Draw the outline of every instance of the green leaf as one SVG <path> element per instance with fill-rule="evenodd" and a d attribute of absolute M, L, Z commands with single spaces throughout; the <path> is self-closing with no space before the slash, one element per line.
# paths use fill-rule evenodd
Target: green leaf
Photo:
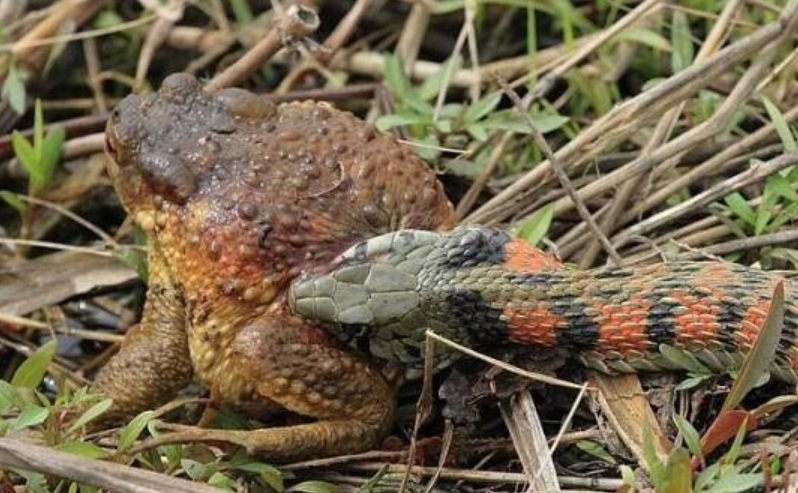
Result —
<path fill-rule="evenodd" d="M 648 427 L 644 427 L 643 434 L 643 445 L 642 449 L 643 455 L 643 460 L 645 461 L 652 483 L 657 491 L 663 491 L 667 481 L 665 466 L 659 458 L 655 448 L 651 431 Z"/>
<path fill-rule="evenodd" d="M 763 482 L 763 475 L 760 473 L 751 473 L 743 474 L 732 471 L 722 475 L 708 491 L 708 493 L 736 493 L 745 491 L 760 487 Z"/>
<path fill-rule="evenodd" d="M 498 106 L 503 96 L 502 92 L 494 92 L 469 105 L 464 115 L 464 120 L 469 123 L 477 122 L 490 113 Z"/>
<path fill-rule="evenodd" d="M 734 192 L 724 198 L 724 201 L 731 211 L 747 223 L 753 226 L 756 221 L 756 213 L 743 196 L 739 192 Z"/>
<path fill-rule="evenodd" d="M 447 170 L 456 175 L 472 178 L 476 177 L 482 170 L 483 166 L 480 164 L 470 160 L 460 159 L 452 159 L 444 162 Z"/>
<path fill-rule="evenodd" d="M 21 115 L 25 112 L 26 106 L 26 88 L 24 82 L 25 76 L 25 72 L 11 65 L 2 88 L 2 97 L 8 101 L 10 106 L 17 114 Z"/>
<path fill-rule="evenodd" d="M 216 464 L 207 464 L 191 459 L 180 459 L 180 464 L 182 468 L 191 479 L 195 481 L 204 481 L 210 477 L 216 470 Z"/>
<path fill-rule="evenodd" d="M 679 349 L 673 346 L 665 344 L 660 344 L 659 349 L 660 353 L 671 363 L 677 367 L 693 373 L 702 374 L 712 374 L 711 370 L 703 364 L 692 354 L 687 351 Z"/>
<path fill-rule="evenodd" d="M 444 118 L 452 120 L 460 120 L 467 109 L 466 105 L 459 103 L 445 103 L 440 109 L 439 115 L 439 119 Z"/>
<path fill-rule="evenodd" d="M 739 456 L 743 441 L 748 430 L 749 415 L 743 420 L 738 429 L 733 442 L 729 450 L 723 458 L 722 463 L 729 465 L 733 465 Z"/>
<path fill-rule="evenodd" d="M 149 410 L 140 413 L 126 424 L 122 430 L 121 430 L 117 449 L 120 453 L 129 450 L 145 428 L 155 415 L 154 411 Z"/>
<path fill-rule="evenodd" d="M 8 412 L 10 409 L 15 408 L 20 409 L 26 405 L 25 400 L 21 397 L 16 388 L 4 380 L 0 380 L 0 413 Z"/>
<path fill-rule="evenodd" d="M 698 93 L 697 97 L 693 98 L 689 104 L 690 115 L 694 125 L 702 123 L 710 118 L 714 114 L 722 99 L 717 93 L 707 90 L 703 90 Z"/>
<path fill-rule="evenodd" d="M 788 205 L 782 210 L 778 213 L 776 217 L 772 220 L 770 224 L 771 228 L 775 231 L 786 223 L 794 220 L 794 218 L 798 217 L 798 203 L 793 203 Z"/>
<path fill-rule="evenodd" d="M 613 104 L 613 88 L 617 88 L 614 82 L 607 81 L 600 77 L 594 77 L 578 71 L 571 71 L 568 75 L 568 80 L 576 90 L 578 94 L 583 95 L 597 114 L 605 114 L 610 110 Z"/>
<path fill-rule="evenodd" d="M 25 479 L 26 482 L 23 491 L 26 493 L 51 493 L 50 489 L 49 489 L 47 480 L 42 473 L 13 468 L 9 468 L 13 473 Z"/>
<path fill-rule="evenodd" d="M 758 236 L 762 234 L 768 226 L 779 197 L 766 187 L 764 191 L 763 198 L 756 211 L 756 217 L 754 225 L 754 234 Z"/>
<path fill-rule="evenodd" d="M 775 195 L 793 202 L 798 202 L 798 193 L 792 186 L 789 180 L 780 174 L 774 174 L 769 177 L 766 183 L 766 187 Z"/>
<path fill-rule="evenodd" d="M 375 123 L 376 128 L 383 132 L 392 128 L 408 125 L 425 124 L 430 124 L 432 119 L 427 115 L 410 114 L 402 113 L 404 114 L 394 113 L 380 116 Z"/>
<path fill-rule="evenodd" d="M 412 92 L 412 87 L 397 56 L 390 54 L 386 54 L 384 58 L 384 80 L 390 92 L 397 98 L 402 100 L 407 98 L 408 93 Z"/>
<path fill-rule="evenodd" d="M 12 423 L 11 428 L 17 431 L 43 423 L 47 418 L 49 414 L 49 409 L 45 407 L 32 405 L 25 407 Z"/>
<path fill-rule="evenodd" d="M 706 374 L 708 375 L 702 375 L 692 376 L 684 380 L 678 384 L 675 388 L 675 390 L 680 391 L 689 390 L 698 387 L 712 378 L 712 375 Z"/>
<path fill-rule="evenodd" d="M 104 30 L 112 29 L 127 22 L 123 17 L 112 8 L 104 9 L 96 15 L 93 22 L 93 26 L 95 29 Z"/>
<path fill-rule="evenodd" d="M 778 455 L 774 455 L 769 465 L 770 473 L 774 475 L 780 474 L 782 471 L 782 466 L 781 459 Z"/>
<path fill-rule="evenodd" d="M 764 105 L 772 124 L 773 124 L 786 151 L 793 151 L 797 149 L 795 138 L 784 115 L 778 107 L 768 98 L 764 95 L 761 95 L 760 97 Z"/>
<path fill-rule="evenodd" d="M 527 120 L 513 110 L 503 110 L 494 113 L 482 122 L 485 128 L 496 130 L 506 130 L 526 134 L 531 133 Z M 548 113 L 540 113 L 532 116 L 533 123 L 538 130 L 544 134 L 560 128 L 568 122 L 569 118 L 558 114 Z"/>
<path fill-rule="evenodd" d="M 136 270 L 139 278 L 146 282 L 148 278 L 148 266 L 145 252 L 138 249 L 125 246 L 121 246 L 113 250 L 113 256 L 122 264 L 129 268 Z"/>
<path fill-rule="evenodd" d="M 514 233 L 514 236 L 525 240 L 532 245 L 536 245 L 541 241 L 548 231 L 552 221 L 554 212 L 553 204 L 547 204 L 526 218 L 522 220 L 520 225 Z"/>
<path fill-rule="evenodd" d="M 438 158 L 442 152 L 437 148 L 441 145 L 435 134 L 431 133 L 423 137 L 413 141 L 420 145 L 413 146 L 414 151 L 421 157 L 426 160 L 431 161 Z"/>
<path fill-rule="evenodd" d="M 634 472 L 632 468 L 626 465 L 620 465 L 619 468 L 624 485 L 629 487 L 633 487 L 636 482 L 636 478 Z"/>
<path fill-rule="evenodd" d="M 208 480 L 207 483 L 211 486 L 225 490 L 230 491 L 236 491 L 237 485 L 236 481 L 231 478 L 220 472 L 214 472 Z"/>
<path fill-rule="evenodd" d="M 757 215 L 757 219 L 754 228 L 754 235 L 759 236 L 765 233 L 771 218 L 771 209 L 760 208 Z"/>
<path fill-rule="evenodd" d="M 23 214 L 26 208 L 26 203 L 21 199 L 19 195 L 13 192 L 6 190 L 0 190 L 0 197 L 7 203 L 15 209 L 19 214 Z"/>
<path fill-rule="evenodd" d="M 19 162 L 32 178 L 33 180 L 33 175 L 38 172 L 38 159 L 32 145 L 23 134 L 15 130 L 12 132 L 12 143 L 15 154 Z"/>
<path fill-rule="evenodd" d="M 453 122 L 449 119 L 441 118 L 434 122 L 434 129 L 441 133 L 446 134 L 452 133 L 453 129 Z"/>
<path fill-rule="evenodd" d="M 466 126 L 466 130 L 472 137 L 478 141 L 482 142 L 486 142 L 489 138 L 485 125 L 479 123 L 475 123 Z"/>
<path fill-rule="evenodd" d="M 104 449 L 94 444 L 89 442 L 72 441 L 56 445 L 56 450 L 91 459 L 101 459 L 108 456 L 108 452 Z"/>
<path fill-rule="evenodd" d="M 265 483 L 277 492 L 282 492 L 284 489 L 283 476 L 280 470 L 273 466 L 260 462 L 253 462 L 255 461 L 233 466 L 235 469 L 258 474 Z"/>
<path fill-rule="evenodd" d="M 774 248 L 771 252 L 772 257 L 788 261 L 792 263 L 794 270 L 798 270 L 798 250 L 793 249 L 781 248 Z"/>
<path fill-rule="evenodd" d="M 254 19 L 254 15 L 247 1 L 245 0 L 230 0 L 230 6 L 237 23 L 243 26 L 251 24 Z"/>
<path fill-rule="evenodd" d="M 668 52 L 672 52 L 672 47 L 668 40 L 654 30 L 638 28 L 628 28 L 618 33 L 614 38 L 614 41 L 625 41 L 643 44 L 660 51 Z"/>
<path fill-rule="evenodd" d="M 57 343 L 54 338 L 39 348 L 24 361 L 16 371 L 10 383 L 15 387 L 19 387 L 33 389 L 39 385 L 46 373 L 48 367 L 52 361 L 57 348 Z"/>
<path fill-rule="evenodd" d="M 679 432 L 683 437 L 691 453 L 703 461 L 704 456 L 701 442 L 701 438 L 699 434 L 692 425 L 681 414 L 674 414 L 674 422 Z"/>
<path fill-rule="evenodd" d="M 615 460 L 609 452 L 597 442 L 589 440 L 580 440 L 575 443 L 576 447 L 588 454 L 589 454 L 597 458 L 601 461 L 611 464 L 616 464 Z"/>
<path fill-rule="evenodd" d="M 344 493 L 344 490 L 337 485 L 323 481 L 313 480 L 305 481 L 290 487 L 286 491 L 290 493 Z"/>
<path fill-rule="evenodd" d="M 72 423 L 67 430 L 67 434 L 70 434 L 74 432 L 100 416 L 104 413 L 111 407 L 113 400 L 109 398 L 106 398 L 95 404 L 91 407 Z"/>
<path fill-rule="evenodd" d="M 699 474 L 694 483 L 694 491 L 699 492 L 705 492 L 709 484 L 713 482 L 717 476 L 720 470 L 721 462 L 717 461 L 706 468 Z"/>
<path fill-rule="evenodd" d="M 683 448 L 678 448 L 670 452 L 667 460 L 666 469 L 667 480 L 662 493 L 692 493 L 692 473 L 690 465 L 690 457 L 688 451 Z"/>
<path fill-rule="evenodd" d="M 387 474 L 389 465 L 385 463 L 377 472 L 357 489 L 355 493 L 372 493 L 377 488 L 384 477 Z"/>
<path fill-rule="evenodd" d="M 45 124 L 41 102 L 38 98 L 35 103 L 34 115 L 33 140 L 33 146 L 37 154 L 37 160 L 41 160 L 41 151 L 43 147 L 44 135 L 44 126 Z"/>
<path fill-rule="evenodd" d="M 81 483 L 80 485 L 79 483 L 80 493 L 100 493 L 100 489 L 98 487 Z"/>
<path fill-rule="evenodd" d="M 674 10 L 672 14 L 671 43 L 673 47 L 673 51 L 671 61 L 672 69 L 674 73 L 684 70 L 691 65 L 694 57 L 694 50 L 689 23 L 687 16 L 683 11 L 678 10 Z"/>
<path fill-rule="evenodd" d="M 738 371 L 738 375 L 724 402 L 721 412 L 731 410 L 737 407 L 750 390 L 754 388 L 767 371 L 769 366 L 773 362 L 783 329 L 784 307 L 784 281 L 779 281 L 773 292 L 768 313 L 762 328 Z"/>
<path fill-rule="evenodd" d="M 404 70 L 400 61 L 395 55 L 387 54 L 385 57 L 385 69 L 384 80 L 389 90 L 395 97 L 399 106 L 405 105 L 419 113 L 431 115 L 433 108 L 418 96 Z"/>
<path fill-rule="evenodd" d="M 52 180 L 56 166 L 60 160 L 62 145 L 66 137 L 66 133 L 63 127 L 55 126 L 49 131 L 44 139 L 40 163 L 45 181 L 42 185 L 42 188 L 46 188 Z"/>
<path fill-rule="evenodd" d="M 428 101 L 436 99 L 448 75 L 461 68 L 463 61 L 461 56 L 455 55 L 444 63 L 443 67 L 431 76 L 425 79 L 417 91 L 418 95 L 422 100 Z"/>

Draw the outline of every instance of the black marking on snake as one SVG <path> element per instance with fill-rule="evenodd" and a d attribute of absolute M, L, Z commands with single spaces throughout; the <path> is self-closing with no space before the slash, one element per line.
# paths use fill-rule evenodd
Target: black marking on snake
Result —
<path fill-rule="evenodd" d="M 573 296 L 561 297 L 556 303 L 552 303 L 547 307 L 551 313 L 563 319 L 568 323 L 567 327 L 557 330 L 557 342 L 559 347 L 579 351 L 591 349 L 595 347 L 599 338 L 600 326 L 586 312 L 588 306 L 585 301 Z"/>
<path fill-rule="evenodd" d="M 645 331 L 647 340 L 656 345 L 663 344 L 670 344 L 674 341 L 677 332 L 676 327 L 676 320 L 669 306 L 664 304 L 660 301 L 661 295 L 645 297 L 650 303 L 645 326 Z"/>
<path fill-rule="evenodd" d="M 446 268 L 454 270 L 472 267 L 478 265 L 502 265 L 505 261 L 504 246 L 512 239 L 506 232 L 484 228 L 471 228 L 467 229 L 456 230 L 444 237 L 438 242 L 432 255 L 441 255 L 441 265 Z"/>
<path fill-rule="evenodd" d="M 456 289 L 446 293 L 444 301 L 449 308 L 453 320 L 449 327 L 460 327 L 469 339 L 468 341 L 454 341 L 463 344 L 473 343 L 478 346 L 487 347 L 505 344 L 509 339 L 509 326 L 501 319 L 502 311 L 492 308 L 478 291 Z"/>
<path fill-rule="evenodd" d="M 596 270 L 593 276 L 596 279 L 612 279 L 627 278 L 633 276 L 634 272 L 630 270 L 621 268 L 611 267 L 612 268 L 607 268 Z"/>
<path fill-rule="evenodd" d="M 672 275 L 668 275 L 661 279 L 658 279 L 651 287 L 651 292 L 643 297 L 649 304 L 649 308 L 645 327 L 645 331 L 647 340 L 657 346 L 661 344 L 670 344 L 674 342 L 678 333 L 676 322 L 676 315 L 673 313 L 674 305 L 663 303 L 662 298 L 669 297 L 673 291 L 674 280 Z M 677 281 L 683 286 L 683 281 Z"/>
<path fill-rule="evenodd" d="M 510 283 L 523 286 L 532 286 L 543 287 L 552 286 L 568 282 L 567 276 L 562 273 L 557 271 L 537 272 L 517 272 L 507 271 L 504 275 L 505 280 Z"/>

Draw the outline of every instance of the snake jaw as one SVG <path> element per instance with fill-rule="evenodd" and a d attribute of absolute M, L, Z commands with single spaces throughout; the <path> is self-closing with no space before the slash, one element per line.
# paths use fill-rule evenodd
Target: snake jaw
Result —
<path fill-rule="evenodd" d="M 420 230 L 403 230 L 382 235 L 354 245 L 335 260 L 332 265 L 337 269 L 327 275 L 304 275 L 295 280 L 289 290 L 287 303 L 294 314 L 326 324 L 351 325 L 381 327 L 415 314 L 420 309 L 421 300 L 417 289 L 419 273 L 428 254 L 442 237 L 439 233 Z"/>
<path fill-rule="evenodd" d="M 288 300 L 289 307 L 295 314 L 327 324 L 360 325 L 380 326 L 394 322 L 419 309 L 421 302 L 419 294 L 416 290 L 417 280 L 415 274 L 399 266 L 382 263 L 348 265 L 328 275 L 298 278 L 289 289 Z"/>

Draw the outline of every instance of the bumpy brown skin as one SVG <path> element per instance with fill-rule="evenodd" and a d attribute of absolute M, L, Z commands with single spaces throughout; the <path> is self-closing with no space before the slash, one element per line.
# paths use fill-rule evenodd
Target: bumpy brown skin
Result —
<path fill-rule="evenodd" d="M 392 423 L 393 391 L 377 371 L 353 354 L 338 348 L 320 329 L 291 315 L 284 302 L 289 281 L 303 270 L 323 271 L 330 260 L 357 241 L 399 228 L 440 229 L 450 227 L 454 215 L 438 181 L 413 152 L 353 117 L 322 103 L 305 102 L 276 106 L 244 90 L 225 90 L 212 97 L 203 92 L 196 78 L 178 73 L 167 78 L 156 95 L 126 97 L 115 110 L 106 129 L 110 176 L 124 206 L 148 236 L 150 284 L 142 322 L 129 333 L 122 349 L 97 376 L 94 388 L 112 397 L 116 416 L 128 416 L 163 403 L 197 375 L 217 402 L 235 404 L 249 410 L 278 406 L 319 420 L 306 425 L 231 433 L 232 440 L 277 461 L 357 451 L 373 446 Z"/>

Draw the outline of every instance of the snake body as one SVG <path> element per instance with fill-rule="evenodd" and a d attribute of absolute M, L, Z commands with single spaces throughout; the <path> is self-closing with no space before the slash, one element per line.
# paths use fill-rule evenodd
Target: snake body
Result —
<path fill-rule="evenodd" d="M 423 344 L 426 328 L 479 351 L 510 344 L 528 345 L 540 349 L 563 348 L 587 366 L 609 373 L 685 369 L 684 358 L 719 372 L 735 368 L 751 348 L 767 316 L 774 287 L 782 276 L 733 263 L 682 261 L 631 268 L 611 267 L 581 271 L 563 266 L 557 259 L 501 230 L 480 227 L 459 229 L 448 233 L 407 230 L 391 233 L 355 245 L 341 257 L 337 269 L 330 273 L 301 277 L 291 288 L 288 301 L 296 314 L 322 322 L 344 339 L 367 338 L 371 355 L 417 367 L 423 359 Z M 782 333 L 770 371 L 777 379 L 798 383 L 798 284 L 788 279 L 784 280 L 785 308 Z M 446 353 L 437 364 L 447 364 L 456 354 Z"/>

